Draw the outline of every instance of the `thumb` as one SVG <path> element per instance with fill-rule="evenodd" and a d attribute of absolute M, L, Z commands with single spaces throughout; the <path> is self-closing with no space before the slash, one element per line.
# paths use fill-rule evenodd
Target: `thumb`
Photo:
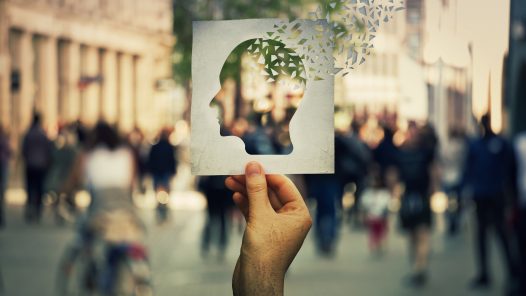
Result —
<path fill-rule="evenodd" d="M 262 213 L 272 208 L 271 207 L 268 195 L 266 178 L 262 167 L 259 163 L 255 162 L 251 162 L 246 165 L 245 171 L 247 195 L 249 207 L 248 211 L 250 216 L 254 216 Z"/>

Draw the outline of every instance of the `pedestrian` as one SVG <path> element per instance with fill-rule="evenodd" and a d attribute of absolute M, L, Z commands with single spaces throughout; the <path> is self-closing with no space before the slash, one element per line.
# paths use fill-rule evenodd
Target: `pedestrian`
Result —
<path fill-rule="evenodd" d="M 169 139 L 171 132 L 169 129 L 165 128 L 161 130 L 157 143 L 156 143 L 151 147 L 148 158 L 148 166 L 153 179 L 154 187 L 157 197 L 158 204 L 157 205 L 157 217 L 160 222 L 164 222 L 168 217 L 169 194 L 171 190 L 170 185 L 172 178 L 175 176 L 177 167 L 176 148 L 170 143 Z"/>
<path fill-rule="evenodd" d="M 330 257 L 335 255 L 336 244 L 338 236 L 337 208 L 342 194 L 339 179 L 334 175 L 324 175 L 305 175 L 306 180 L 308 196 L 316 201 L 316 210 L 314 227 L 317 245 L 317 249 L 321 255 Z"/>
<path fill-rule="evenodd" d="M 5 194 L 7 190 L 7 186 L 9 174 L 9 161 L 12 153 L 9 142 L 9 138 L 7 133 L 0 124 L 0 228 L 5 225 Z"/>
<path fill-rule="evenodd" d="M 134 158 L 131 150 L 119 136 L 115 128 L 102 121 L 97 123 L 91 134 L 88 136 L 85 149 L 79 153 L 65 188 L 75 188 L 82 183 L 87 187 L 91 197 L 91 202 L 84 217 L 79 222 L 77 235 L 73 243 L 67 247 L 61 266 L 67 275 L 71 274 L 75 261 L 81 256 L 96 256 L 93 251 L 97 241 L 103 240 L 109 248 L 105 249 L 107 258 L 99 262 L 90 258 L 89 264 L 93 264 L 94 272 L 102 272 L 101 281 L 94 286 L 91 282 L 80 284 L 88 286 L 83 288 L 95 289 L 99 288 L 110 289 L 108 285 L 112 283 L 111 278 L 117 271 L 112 259 L 111 252 L 116 247 L 128 245 L 137 247 L 142 252 L 144 251 L 142 242 L 145 234 L 145 228 L 135 208 L 132 198 L 132 192 L 136 171 Z M 115 293 L 100 293 L 106 295 L 115 295 Z"/>
<path fill-rule="evenodd" d="M 521 269 L 520 271 L 521 275 L 520 279 L 521 287 L 521 295 L 526 295 L 526 130 L 516 136 L 514 144 L 515 144 L 515 149 L 517 168 L 516 186 L 518 198 L 517 202 L 518 214 L 518 220 L 516 232 L 518 240 L 520 261 L 519 261 Z"/>
<path fill-rule="evenodd" d="M 88 131 L 86 127 L 83 122 L 79 119 L 77 120 L 76 120 L 73 126 L 77 135 L 77 140 L 79 144 L 79 146 L 84 147 L 87 145 L 88 137 Z"/>
<path fill-rule="evenodd" d="M 45 132 L 41 126 L 41 114 L 35 113 L 30 127 L 24 137 L 22 147 L 22 155 L 25 162 L 26 184 L 27 198 L 25 215 L 26 221 L 30 222 L 35 221 L 39 221 L 41 217 L 42 207 L 42 201 L 44 193 L 44 182 L 49 168 L 51 164 L 52 158 L 53 144 L 48 138 Z"/>
<path fill-rule="evenodd" d="M 146 190 L 144 183 L 144 179 L 147 172 L 148 148 L 145 144 L 144 134 L 140 128 L 137 126 L 128 134 L 127 141 L 131 148 L 133 153 L 136 164 L 137 172 L 137 188 L 139 192 L 143 194 Z"/>
<path fill-rule="evenodd" d="M 398 148 L 395 144 L 393 138 L 395 133 L 393 129 L 388 125 L 384 124 L 382 128 L 383 130 L 383 135 L 382 139 L 376 147 L 372 150 L 374 162 L 379 165 L 382 181 L 386 187 L 392 190 L 394 185 L 391 180 L 396 178 L 392 176 L 395 175 L 396 167 L 397 163 L 396 160 L 398 153 Z"/>
<path fill-rule="evenodd" d="M 75 207 L 74 196 L 75 190 L 66 191 L 65 183 L 72 172 L 75 161 L 79 152 L 76 133 L 72 126 L 65 126 L 61 128 L 60 127 L 58 135 L 54 143 L 54 147 L 52 159 L 53 160 L 45 180 L 46 192 L 52 194 L 56 199 L 54 204 L 55 212 L 55 219 L 58 224 L 62 224 L 67 217 L 65 214 L 64 210 L 67 210 L 69 214 L 75 214 L 76 209 Z"/>
<path fill-rule="evenodd" d="M 169 193 L 170 189 L 170 182 L 176 173 L 177 165 L 176 152 L 176 148 L 170 143 L 169 138 L 171 131 L 165 128 L 161 131 L 157 142 L 151 147 L 148 158 L 148 165 L 154 181 L 154 189 L 157 191 L 163 190 Z"/>
<path fill-rule="evenodd" d="M 365 142 L 360 137 L 359 133 L 361 126 L 358 121 L 353 121 L 351 125 L 350 131 L 337 131 L 335 141 L 335 151 L 336 163 L 335 168 L 339 181 L 342 193 L 341 198 L 343 194 L 343 189 L 348 184 L 354 184 L 355 189 L 354 194 L 355 200 L 353 205 L 348 214 L 353 221 L 355 226 L 361 226 L 362 219 L 360 209 L 362 192 L 366 187 L 367 170 L 371 163 L 372 159 L 372 155 L 371 151 Z"/>
<path fill-rule="evenodd" d="M 263 114 L 259 113 L 254 113 L 254 125 L 250 125 L 245 132 L 242 138 L 245 144 L 245 149 L 248 154 L 255 155 L 268 155 L 277 154 L 277 153 L 272 142 L 272 138 L 267 127 L 266 129 L 263 123 Z M 229 131 L 225 131 L 225 135 L 229 135 Z"/>
<path fill-rule="evenodd" d="M 472 193 L 476 209 L 476 222 L 477 226 L 476 237 L 476 251 L 478 262 L 478 273 L 471 283 L 472 288 L 487 288 L 491 283 L 491 278 L 487 255 L 488 233 L 490 227 L 494 227 L 502 248 L 508 273 L 508 280 L 511 284 L 515 274 L 510 239 L 510 230 L 506 222 L 506 213 L 510 205 L 507 199 L 507 192 L 513 185 L 509 184 L 512 175 L 513 153 L 512 146 L 502 137 L 494 133 L 491 128 L 489 115 L 484 115 L 481 119 L 482 136 L 469 143 L 464 179 L 464 183 Z"/>
<path fill-rule="evenodd" d="M 384 183 L 379 166 L 374 166 L 371 170 L 367 189 L 364 190 L 362 198 L 362 204 L 365 216 L 365 221 L 368 228 L 369 236 L 369 246 L 371 253 L 381 254 L 384 247 L 384 243 L 388 228 L 388 212 L 391 195 Z"/>
<path fill-rule="evenodd" d="M 138 224 L 141 224 L 140 220 L 136 214 L 135 207 L 132 200 L 132 189 L 136 170 L 132 152 L 129 147 L 125 145 L 115 129 L 105 122 L 98 122 L 92 133 L 88 143 L 88 149 L 79 155 L 72 175 L 77 180 L 72 183 L 84 182 L 89 190 L 92 198 L 87 214 L 87 223 L 96 222 L 97 216 L 114 211 L 125 211 L 136 220 Z"/>
<path fill-rule="evenodd" d="M 458 230 L 463 207 L 462 190 L 462 174 L 463 173 L 467 150 L 467 140 L 462 130 L 458 129 L 451 129 L 449 135 L 450 135 L 448 145 L 442 146 L 440 160 L 442 171 L 442 186 L 445 192 L 448 196 L 450 205 L 455 205 L 455 207 L 449 209 L 447 217 L 448 219 L 448 231 L 449 235 L 455 235 Z"/>
<path fill-rule="evenodd" d="M 432 192 L 432 172 L 435 159 L 436 147 L 437 143 L 436 138 L 431 128 L 418 128 L 415 122 L 411 122 L 408 131 L 408 137 L 398 151 L 397 162 L 398 173 L 405 188 L 401 201 L 400 216 L 401 227 L 409 234 L 409 253 L 412 265 L 412 271 L 408 278 L 408 284 L 414 286 L 422 286 L 427 282 L 428 262 L 430 251 L 430 233 L 432 221 L 432 216 L 430 204 L 430 199 Z"/>
<path fill-rule="evenodd" d="M 229 223 L 228 219 L 231 206 L 231 193 L 225 186 L 225 176 L 207 176 L 205 177 L 201 177 L 198 184 L 198 189 L 204 194 L 207 201 L 207 218 L 205 226 L 203 230 L 201 249 L 201 253 L 203 257 L 207 257 L 209 253 L 214 237 L 217 237 L 217 241 L 218 257 L 221 262 L 224 258 L 225 252 L 227 247 L 228 239 L 228 227 Z"/>

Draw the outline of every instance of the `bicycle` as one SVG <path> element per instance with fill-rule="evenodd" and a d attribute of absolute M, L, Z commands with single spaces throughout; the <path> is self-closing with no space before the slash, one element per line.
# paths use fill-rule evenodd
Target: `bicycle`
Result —
<path fill-rule="evenodd" d="M 61 296 L 86 295 L 122 295 L 145 296 L 153 295 L 153 289 L 151 281 L 151 272 L 146 249 L 142 243 L 143 230 L 134 217 L 125 211 L 118 210 L 111 213 L 105 213 L 98 216 L 94 223 L 86 225 L 84 229 L 81 228 L 81 238 L 68 248 L 64 257 L 60 264 L 58 280 L 58 291 Z"/>

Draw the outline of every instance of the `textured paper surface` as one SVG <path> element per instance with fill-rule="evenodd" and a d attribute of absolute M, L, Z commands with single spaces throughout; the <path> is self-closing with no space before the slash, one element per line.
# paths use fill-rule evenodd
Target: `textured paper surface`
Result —
<path fill-rule="evenodd" d="M 266 32 L 274 30 L 274 25 L 282 21 L 275 19 L 257 20 L 209 21 L 193 23 L 192 89 L 191 128 L 191 151 L 192 173 L 196 175 L 226 175 L 243 174 L 245 164 L 253 160 L 261 162 L 268 174 L 301 174 L 334 173 L 334 163 L 333 76 L 328 76 L 318 81 L 308 80 L 303 99 L 290 124 L 290 136 L 294 146 L 293 152 L 288 155 L 249 155 L 245 150 L 243 141 L 235 136 L 221 137 L 215 111 L 208 106 L 220 87 L 219 74 L 226 59 L 234 48 L 240 43 L 249 39 L 266 37 Z M 313 27 L 314 23 L 305 20 L 304 27 Z M 327 50 L 327 57 L 331 59 L 331 50 Z M 300 49 L 296 51 L 299 55 L 306 54 Z M 287 46 L 295 47 L 284 40 Z"/>

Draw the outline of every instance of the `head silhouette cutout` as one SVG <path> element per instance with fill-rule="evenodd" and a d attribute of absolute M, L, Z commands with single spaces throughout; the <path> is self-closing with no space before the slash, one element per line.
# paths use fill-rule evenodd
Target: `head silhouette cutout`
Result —
<path fill-rule="evenodd" d="M 210 107 L 216 110 L 221 136 L 236 136 L 244 141 L 246 153 L 254 155 L 280 155 L 292 153 L 293 147 L 289 132 L 289 124 L 301 102 L 306 86 L 306 73 L 302 60 L 292 49 L 288 48 L 280 41 L 259 38 L 245 41 L 238 45 L 230 54 L 224 64 L 220 74 L 221 88 L 210 102 Z"/>

